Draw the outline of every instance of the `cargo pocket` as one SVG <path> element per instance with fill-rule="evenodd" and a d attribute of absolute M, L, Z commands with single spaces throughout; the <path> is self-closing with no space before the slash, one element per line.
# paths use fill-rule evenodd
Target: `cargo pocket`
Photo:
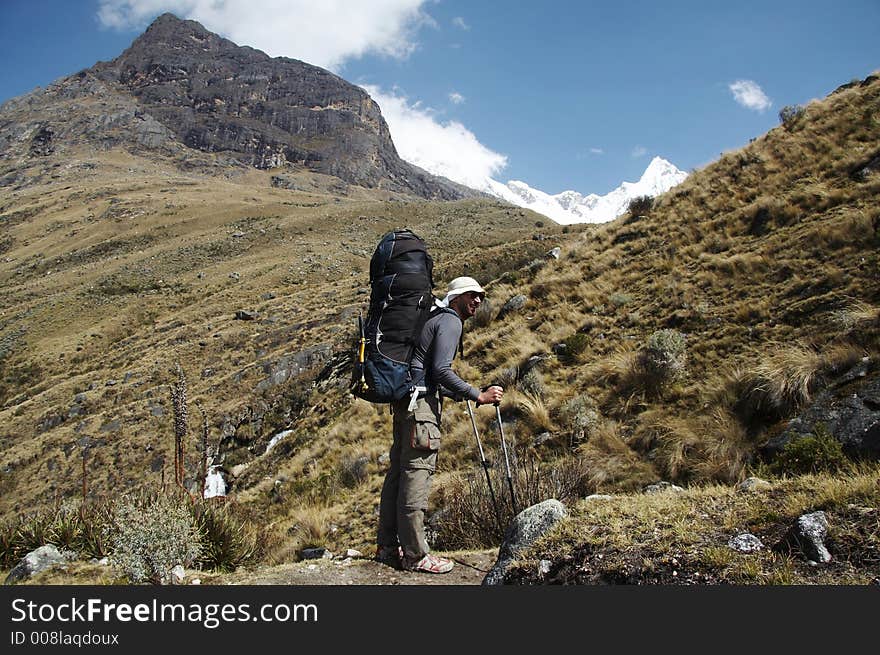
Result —
<path fill-rule="evenodd" d="M 440 431 L 437 418 L 434 412 L 428 404 L 420 401 L 413 412 L 414 416 L 414 424 L 412 429 L 411 444 L 412 448 L 417 450 L 436 451 L 440 448 Z"/>

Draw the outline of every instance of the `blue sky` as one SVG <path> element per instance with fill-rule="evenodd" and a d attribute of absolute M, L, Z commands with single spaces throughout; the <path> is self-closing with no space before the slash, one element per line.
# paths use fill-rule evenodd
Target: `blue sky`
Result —
<path fill-rule="evenodd" d="M 4 68 L 0 81 L 0 102 L 119 54 L 155 16 L 166 10 L 198 21 L 238 43 L 323 66 L 370 91 L 381 105 L 400 153 L 417 164 L 468 182 L 487 175 L 504 182 L 515 178 L 546 192 L 606 193 L 621 182 L 637 180 L 653 156 L 661 156 L 685 171 L 700 167 L 777 125 L 780 108 L 824 97 L 837 86 L 880 69 L 880 2 L 876 0 L 729 2 L 692 1 L 642 2 L 521 2 L 442 0 L 100 0 L 72 1 L 0 0 L 0 52 Z"/>

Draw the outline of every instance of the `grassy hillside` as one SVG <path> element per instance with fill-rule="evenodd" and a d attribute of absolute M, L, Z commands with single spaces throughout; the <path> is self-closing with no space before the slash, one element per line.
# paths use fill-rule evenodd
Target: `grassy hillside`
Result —
<path fill-rule="evenodd" d="M 477 250 L 473 263 L 484 272 L 525 261 L 552 247 L 532 236 L 562 234 L 558 226 L 535 227 L 543 218 L 487 199 L 437 204 L 343 185 L 333 178 L 284 172 L 285 183 L 305 192 L 272 186 L 273 172 L 244 172 L 227 179 L 196 172 L 186 173 L 160 160 L 150 160 L 117 149 L 104 153 L 82 152 L 82 159 L 35 160 L 18 185 L 5 187 L 0 198 L 0 221 L 4 226 L 0 272 L 3 320 L 0 344 L 3 372 L 0 393 L 3 512 L 18 512 L 74 494 L 81 488 L 81 452 L 88 445 L 88 486 L 97 496 L 160 481 L 164 459 L 170 481 L 172 412 L 169 391 L 178 362 L 188 378 L 189 401 L 202 403 L 209 420 L 212 446 L 223 436 L 246 443 L 269 437 L 290 420 L 280 415 L 262 419 L 271 405 L 282 414 L 291 412 L 290 385 L 303 384 L 296 375 L 319 365 L 343 342 L 358 310 L 366 304 L 368 257 L 386 230 L 411 225 L 433 246 L 439 275 L 459 258 Z M 187 446 L 190 475 L 196 475 L 195 436 Z M 294 358 L 286 367 L 289 386 L 277 363 Z M 253 313 L 253 320 L 236 320 L 239 310 Z M 245 418 L 257 415 L 261 425 L 251 425 Z M 202 419 L 193 411 L 192 427 Z"/>
<path fill-rule="evenodd" d="M 3 359 L 0 506 L 6 517 L 82 493 L 83 448 L 89 499 L 170 483 L 174 436 L 170 389 L 178 362 L 185 373 L 191 409 L 185 445 L 188 478 L 196 489 L 202 433 L 228 474 L 236 507 L 259 520 L 266 562 L 290 561 L 304 545 L 371 549 L 390 433 L 388 410 L 350 397 L 344 370 L 355 315 L 366 304 L 366 272 L 372 248 L 386 230 L 406 225 L 425 238 L 436 260 L 437 294 L 451 277 L 470 273 L 488 284 L 488 303 L 466 329 L 464 358 L 455 368 L 472 383 L 502 382 L 508 390 L 500 412 L 516 458 L 520 503 L 554 496 L 572 504 L 589 493 L 630 494 L 659 479 L 693 487 L 683 507 L 723 504 L 730 485 L 755 472 L 770 477 L 787 474 L 759 457 L 761 447 L 834 376 L 866 357 L 873 376 L 880 343 L 880 236 L 880 80 L 873 75 L 787 116 L 786 123 L 699 171 L 664 196 L 606 225 L 560 228 L 541 216 L 487 199 L 433 204 L 348 186 L 315 175 L 288 179 L 299 191 L 272 186 L 271 171 L 218 178 L 115 150 L 64 162 L 40 161 L 17 187 L 5 187 L 0 201 Z M 431 523 L 437 547 L 460 548 L 498 544 L 464 407 L 450 404 L 432 507 L 441 508 Z M 568 557 L 583 546 L 592 511 L 578 509 L 547 551 Z M 492 459 L 500 462 L 493 411 L 481 407 L 476 418 Z M 522 295 L 522 308 L 501 313 L 505 301 Z M 239 309 L 257 313 L 254 320 L 236 320 Z M 291 431 L 266 453 L 271 437 Z M 876 467 L 856 474 L 876 481 Z M 559 260 L 543 255 L 560 245 Z"/>
<path fill-rule="evenodd" d="M 834 376 L 866 357 L 876 362 L 880 332 L 877 236 L 879 176 L 877 171 L 880 82 L 871 78 L 806 107 L 802 115 L 701 170 L 649 207 L 566 240 L 560 260 L 519 268 L 495 280 L 488 291 L 492 309 L 467 328 L 461 374 L 474 382 L 504 381 L 509 391 L 501 408 L 507 437 L 518 444 L 521 498 L 576 497 L 595 492 L 629 493 L 661 479 L 683 484 L 732 484 L 754 472 L 773 474 L 759 456 L 759 449 Z M 314 413 L 304 417 L 294 441 L 252 469 L 238 498 L 261 505 L 283 533 L 311 541 L 370 544 L 383 468 L 379 458 L 388 446 L 389 417 L 378 408 L 350 398 L 330 384 L 315 399 Z M 450 548 L 498 543 L 476 462 L 471 427 L 461 406 L 446 409 L 447 429 L 436 488 L 438 543 Z M 478 423 L 496 462 L 500 462 L 493 412 L 485 408 L 478 411 Z M 497 318 L 502 303 L 519 294 L 528 298 L 523 309 Z"/>

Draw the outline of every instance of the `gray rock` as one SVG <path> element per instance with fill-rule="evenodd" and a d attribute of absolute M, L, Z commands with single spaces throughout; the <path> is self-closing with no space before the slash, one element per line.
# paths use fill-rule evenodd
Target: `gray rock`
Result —
<path fill-rule="evenodd" d="M 823 511 L 819 511 L 800 516 L 784 538 L 782 544 L 791 547 L 798 548 L 808 560 L 823 564 L 831 561 L 832 557 L 824 544 L 824 540 L 827 534 L 827 519 Z"/>
<path fill-rule="evenodd" d="M 312 548 L 307 548 L 300 551 L 300 556 L 303 560 L 320 559 L 332 559 L 333 555 L 329 550 L 323 547 L 316 547 Z"/>
<path fill-rule="evenodd" d="M 98 431 L 105 432 L 118 432 L 121 428 L 121 422 L 119 419 L 115 419 L 101 425 Z"/>
<path fill-rule="evenodd" d="M 247 310 L 238 310 L 235 314 L 235 319 L 240 320 L 255 320 L 257 317 L 257 313 L 253 311 Z"/>
<path fill-rule="evenodd" d="M 684 492 L 683 488 L 665 481 L 662 481 L 645 487 L 643 491 L 647 494 L 654 494 L 668 491 L 677 492 Z"/>
<path fill-rule="evenodd" d="M 487 586 L 503 584 L 505 574 L 510 566 L 522 552 L 548 531 L 567 515 L 566 507 L 556 499 L 550 499 L 529 507 L 518 514 L 508 528 L 499 551 L 498 559 L 493 567 L 484 578 L 482 584 Z"/>
<path fill-rule="evenodd" d="M 756 552 L 764 548 L 764 545 L 759 538 L 749 533 L 743 533 L 731 538 L 728 542 L 727 546 L 738 552 L 745 553 L 749 553 Z"/>
<path fill-rule="evenodd" d="M 856 458 L 880 459 L 880 379 L 876 364 L 869 361 L 863 361 L 831 382 L 825 390 L 817 394 L 813 403 L 787 424 L 786 429 L 777 436 L 769 440 L 762 450 L 763 455 L 768 458 L 776 456 L 788 442 L 816 433 L 822 426 L 840 442 L 846 455 Z"/>
<path fill-rule="evenodd" d="M 555 247 L 549 251 L 546 255 L 548 258 L 559 259 L 561 255 L 561 248 L 557 247 Z"/>
<path fill-rule="evenodd" d="M 24 556 L 6 577 L 4 584 L 13 584 L 37 574 L 53 566 L 63 564 L 75 558 L 75 554 L 67 551 L 63 552 L 59 551 L 56 546 L 49 544 L 40 547 Z"/>
<path fill-rule="evenodd" d="M 770 489 L 771 487 L 770 483 L 758 477 L 749 477 L 736 485 L 734 490 L 741 492 L 746 492 Z"/>
<path fill-rule="evenodd" d="M 499 312 L 497 319 L 500 319 L 513 312 L 521 310 L 527 303 L 527 296 L 520 294 L 511 298 L 504 304 Z"/>
<path fill-rule="evenodd" d="M 584 498 L 585 501 L 604 501 L 613 499 L 614 497 L 613 495 L 603 494 L 592 494 Z"/>

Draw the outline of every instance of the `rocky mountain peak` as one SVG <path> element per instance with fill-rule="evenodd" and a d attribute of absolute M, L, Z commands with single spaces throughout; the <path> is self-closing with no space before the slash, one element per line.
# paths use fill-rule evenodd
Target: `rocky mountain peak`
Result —
<path fill-rule="evenodd" d="M 90 141 L 103 148 L 115 144 L 137 149 L 152 148 L 165 152 L 187 150 L 221 154 L 230 163 L 265 169 L 302 169 L 336 177 L 350 184 L 411 194 L 430 199 L 452 199 L 480 195 L 476 191 L 429 173 L 400 159 L 381 111 L 367 92 L 326 70 L 295 59 L 272 57 L 254 48 L 240 46 L 205 29 L 201 24 L 166 13 L 158 17 L 121 55 L 56 83 L 52 92 L 28 96 L 25 102 L 8 103 L 20 114 L 2 116 L 7 125 L 27 122 L 31 127 L 13 130 L 16 134 L 39 129 L 51 129 L 54 149 L 68 142 Z M 116 108 L 112 120 L 96 121 L 93 108 L 86 106 L 98 95 Z M 58 90 L 69 99 L 75 95 L 80 105 L 60 107 Z M 56 120 L 77 113 L 80 106 L 82 120 Z M 115 130 L 111 136 L 105 132 L 108 125 Z M 144 125 L 150 128 L 144 137 Z"/>
<path fill-rule="evenodd" d="M 170 13 L 165 13 L 155 19 L 145 31 L 133 41 L 131 45 L 117 60 L 129 61 L 150 58 L 163 62 L 184 60 L 191 58 L 202 59 L 206 57 L 229 57 L 232 61 L 240 64 L 248 62 L 265 62 L 271 59 L 267 54 L 250 47 L 237 45 L 233 42 L 207 30 L 198 21 L 181 19 Z"/>

